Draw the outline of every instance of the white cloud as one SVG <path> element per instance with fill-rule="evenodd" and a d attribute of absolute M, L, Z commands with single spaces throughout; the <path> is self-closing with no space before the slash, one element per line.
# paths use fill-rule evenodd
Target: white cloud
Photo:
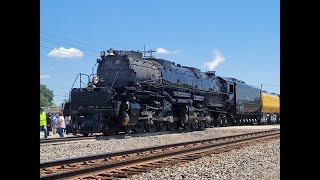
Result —
<path fill-rule="evenodd" d="M 181 51 L 179 50 L 170 51 L 163 48 L 158 48 L 156 52 L 156 53 L 161 54 L 176 54 Z"/>
<path fill-rule="evenodd" d="M 203 66 L 209 69 L 210 70 L 212 70 L 217 67 L 220 63 L 224 61 L 225 59 L 224 57 L 218 49 L 214 49 L 213 52 L 213 59 L 211 61 L 207 62 L 205 62 Z"/>
<path fill-rule="evenodd" d="M 40 75 L 40 79 L 47 79 L 51 77 L 50 75 Z"/>
<path fill-rule="evenodd" d="M 82 57 L 84 53 L 80 50 L 75 48 L 69 48 L 69 49 L 62 47 L 58 48 L 56 48 L 49 53 L 48 56 L 54 57 L 67 58 L 80 58 Z"/>

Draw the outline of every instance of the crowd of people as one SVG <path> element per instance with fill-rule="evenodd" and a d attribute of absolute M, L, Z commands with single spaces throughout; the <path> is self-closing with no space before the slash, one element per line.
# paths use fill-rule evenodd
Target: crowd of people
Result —
<path fill-rule="evenodd" d="M 40 130 L 44 132 L 44 138 L 48 138 L 46 137 L 50 136 L 50 131 L 52 131 L 54 135 L 55 133 L 59 134 L 60 137 L 64 137 L 65 121 L 62 110 L 61 112 L 60 110 L 59 113 L 54 114 L 50 112 L 47 115 L 44 111 L 43 108 L 40 107 Z"/>

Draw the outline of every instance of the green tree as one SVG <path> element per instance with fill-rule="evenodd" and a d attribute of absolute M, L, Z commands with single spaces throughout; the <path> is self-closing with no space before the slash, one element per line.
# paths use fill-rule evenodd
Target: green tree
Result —
<path fill-rule="evenodd" d="M 51 105 L 55 103 L 51 102 L 53 101 L 53 96 L 54 98 L 53 91 L 47 88 L 46 85 L 40 84 L 40 105 L 41 107 L 48 106 L 53 106 Z"/>

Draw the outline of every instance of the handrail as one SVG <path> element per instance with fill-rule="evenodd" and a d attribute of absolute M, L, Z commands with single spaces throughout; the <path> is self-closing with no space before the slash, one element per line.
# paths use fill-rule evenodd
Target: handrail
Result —
<path fill-rule="evenodd" d="M 92 70 L 92 74 L 94 74 L 94 70 L 95 66 L 99 63 L 98 62 L 93 66 Z"/>
<path fill-rule="evenodd" d="M 81 79 L 81 76 L 84 75 L 88 77 L 88 82 L 90 82 L 90 76 L 86 74 L 80 73 L 79 73 L 74 81 L 74 82 L 69 92 L 69 103 L 71 99 L 71 92 L 74 86 L 76 81 L 77 81 L 77 80 L 80 75 L 80 87 L 78 88 L 81 88 L 81 83 L 83 83 L 84 84 Z"/>
<path fill-rule="evenodd" d="M 80 89 L 81 87 L 81 81 L 83 83 L 81 79 L 82 74 L 83 75 L 86 75 L 88 78 L 88 82 L 90 82 L 90 76 L 86 74 L 80 73 L 79 73 L 76 78 L 71 88 L 72 89 L 73 88 L 75 83 L 79 76 L 80 74 Z"/>

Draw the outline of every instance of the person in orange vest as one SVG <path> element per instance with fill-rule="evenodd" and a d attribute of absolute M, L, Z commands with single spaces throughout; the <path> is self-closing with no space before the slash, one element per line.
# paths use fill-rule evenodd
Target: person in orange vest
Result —
<path fill-rule="evenodd" d="M 44 112 L 42 107 L 40 107 L 40 130 L 44 131 L 44 138 L 47 138 L 48 134 L 47 128 L 46 113 Z"/>

